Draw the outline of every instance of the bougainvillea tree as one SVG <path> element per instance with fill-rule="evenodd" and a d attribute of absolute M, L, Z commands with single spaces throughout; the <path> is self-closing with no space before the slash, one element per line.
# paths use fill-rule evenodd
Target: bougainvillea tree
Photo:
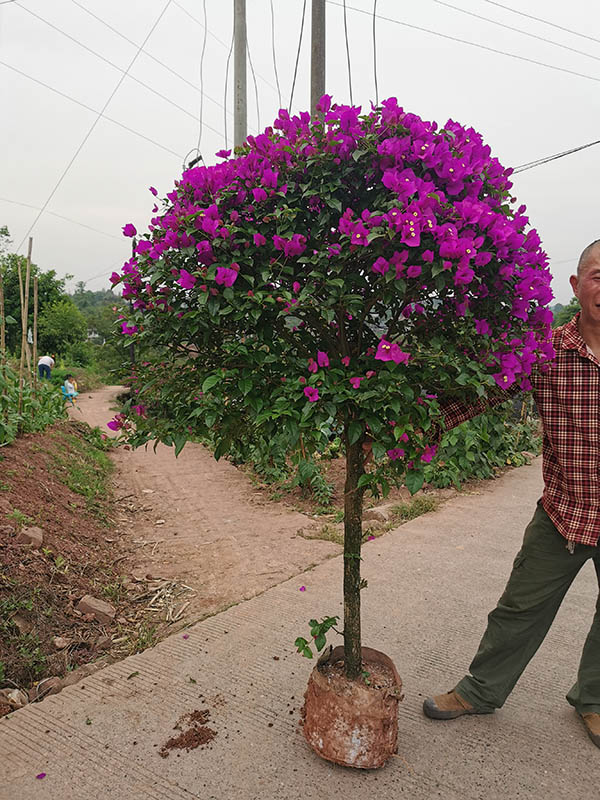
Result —
<path fill-rule="evenodd" d="M 316 115 L 280 113 L 273 126 L 248 140 L 235 154 L 220 152 L 217 166 L 188 168 L 155 212 L 148 230 L 137 242 L 134 255 L 112 279 L 131 303 L 131 313 L 120 322 L 123 334 L 150 348 L 153 361 L 137 364 L 131 408 L 112 422 L 135 446 L 154 438 L 180 450 L 188 439 L 213 434 L 218 459 L 240 438 L 286 436 L 290 450 L 300 447 L 309 452 L 324 445 L 332 430 L 340 431 L 345 450 L 344 640 L 346 673 L 350 679 L 360 674 L 360 560 L 363 493 L 385 487 L 391 470 L 414 492 L 423 484 L 423 466 L 434 458 L 447 400 L 468 401 L 518 385 L 526 390 L 533 366 L 552 357 L 549 335 L 550 274 L 539 237 L 511 194 L 510 170 L 500 164 L 477 132 L 450 120 L 443 128 L 404 111 L 393 97 L 364 115 L 359 108 L 333 104 L 324 95 Z M 134 225 L 127 224 L 124 235 L 136 236 Z"/>

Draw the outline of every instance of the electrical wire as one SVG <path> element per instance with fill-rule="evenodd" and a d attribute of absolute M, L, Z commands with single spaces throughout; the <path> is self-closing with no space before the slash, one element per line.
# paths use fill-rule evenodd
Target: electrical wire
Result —
<path fill-rule="evenodd" d="M 272 54 L 275 77 L 277 86 L 278 100 L 280 110 L 282 107 L 282 98 L 279 80 L 275 47 L 275 26 L 274 15 L 273 0 L 270 0 L 271 18 L 271 28 L 272 50 Z"/>
<path fill-rule="evenodd" d="M 580 77 L 600 83 L 600 77 L 596 77 L 565 68 L 543 62 L 523 56 L 511 53 L 484 45 L 420 26 L 415 25 L 382 15 L 377 15 L 377 19 L 418 31 L 431 34 L 444 39 L 473 47 L 489 52 L 505 56 L 532 64 L 540 66 L 556 71 Z M 349 10 L 354 11 L 358 13 L 370 15 L 371 12 L 350 6 L 347 6 Z M 325 0 L 331 5 L 339 7 L 343 7 L 341 3 L 334 0 Z"/>
<path fill-rule="evenodd" d="M 17 252 L 19 251 L 39 220 L 73 164 L 100 120 L 109 104 L 112 100 L 121 86 L 144 46 L 158 25 L 173 0 L 167 0 L 162 10 L 150 29 L 143 42 L 131 60 L 126 70 L 122 75 L 94 121 L 59 178 L 42 207 L 17 248 Z"/>
<path fill-rule="evenodd" d="M 246 36 L 246 50 L 251 71 L 253 79 L 255 94 L 256 105 L 257 113 L 257 125 L 259 131 L 260 129 L 260 117 L 259 96 L 257 83 L 256 76 L 252 61 L 251 56 L 248 40 Z"/>
<path fill-rule="evenodd" d="M 143 53 L 146 57 L 159 65 L 190 87 L 195 91 L 200 91 L 206 99 L 213 103 L 220 108 L 224 107 L 220 102 L 198 88 L 197 86 L 167 64 L 150 53 L 143 51 Z M 77 0 L 71 0 L 72 3 L 122 39 L 134 47 L 138 46 L 136 42 L 123 34 L 123 33 L 87 8 Z M 218 132 L 220 136 L 223 133 Z"/>
<path fill-rule="evenodd" d="M 291 90 L 290 101 L 288 111 L 291 112 L 294 91 L 296 82 L 298 66 L 301 48 L 304 27 L 306 7 L 306 0 L 304 0 L 303 7 L 301 25 L 298 45 L 293 78 Z"/>
<path fill-rule="evenodd" d="M 539 166 L 591 147 L 600 144 L 600 139 L 592 142 L 549 156 L 525 163 L 516 167 L 513 172 L 517 173 Z"/>
<path fill-rule="evenodd" d="M 193 15 L 180 3 L 176 0 L 173 0 L 175 6 L 176 6 L 192 20 L 202 27 L 202 24 L 198 18 Z M 226 49 L 228 48 L 227 42 L 225 42 L 209 30 L 207 33 Z M 265 83 L 275 91 L 276 91 L 276 87 L 266 78 L 264 76 L 257 72 L 257 76 Z"/>
<path fill-rule="evenodd" d="M 17 2 L 18 7 L 25 11 L 85 50 L 123 74 L 124 70 L 116 64 L 104 56 L 78 40 L 36 13 Z M 169 104 L 197 122 L 198 118 L 192 113 L 146 83 L 133 75 L 126 76 L 132 81 L 140 85 Z M 223 135 L 218 130 L 211 128 L 218 136 Z"/>
<path fill-rule="evenodd" d="M 379 105 L 378 96 L 378 87 L 377 64 L 377 50 L 376 27 L 376 20 L 377 0 L 374 0 L 373 10 L 372 27 L 373 55 L 374 80 L 375 88 L 376 107 Z"/>
<path fill-rule="evenodd" d="M 227 122 L 227 114 L 226 110 L 227 104 L 227 96 L 230 61 L 234 46 L 235 34 L 235 14 L 234 14 L 232 30 L 231 42 L 226 64 L 224 96 L 224 107 L 225 111 L 224 118 L 225 149 L 228 149 Z"/>
<path fill-rule="evenodd" d="M 208 26 L 207 25 L 207 21 L 206 0 L 203 0 L 203 10 L 205 26 L 204 31 L 203 43 L 200 62 L 200 99 L 199 122 L 199 128 L 197 144 L 197 151 L 200 156 L 200 150 L 203 122 L 203 99 L 204 95 L 203 90 L 203 67 L 206 47 Z"/>
<path fill-rule="evenodd" d="M 495 25 L 543 42 L 553 45 L 562 49 L 600 61 L 600 57 L 577 49 L 569 46 L 523 30 L 494 20 L 479 14 L 461 8 L 443 0 L 432 0 L 432 2 L 467 15 L 490 23 Z"/>
<path fill-rule="evenodd" d="M 181 155 L 151 138 L 102 113 L 90 106 L 36 78 L 1 60 L 0 65 L 10 70 L 60 96 L 70 101 L 95 114 L 101 114 L 103 119 L 129 132 L 171 154 L 181 159 Z"/>
<path fill-rule="evenodd" d="M 543 23 L 555 28 L 582 38 L 590 40 L 595 42 L 600 43 L 600 39 L 581 33 L 549 21 L 543 18 L 538 17 L 518 10 L 502 4 L 493 0 L 482 0 L 487 3 L 496 6 L 515 14 Z"/>
<path fill-rule="evenodd" d="M 348 31 L 347 26 L 347 17 L 346 0 L 343 0 L 343 14 L 344 28 L 345 44 L 347 59 L 348 80 L 349 84 L 350 104 L 352 107 L 353 103 L 352 86 L 351 65 L 349 45 Z"/>
<path fill-rule="evenodd" d="M 47 214 L 81 227 L 85 228 L 101 235 L 122 241 L 122 237 L 97 229 L 84 223 L 79 222 L 70 218 L 54 212 L 46 211 Z M 4 197 L 0 197 L 0 202 L 4 202 L 15 205 L 39 211 L 39 207 L 30 204 L 12 200 Z"/>

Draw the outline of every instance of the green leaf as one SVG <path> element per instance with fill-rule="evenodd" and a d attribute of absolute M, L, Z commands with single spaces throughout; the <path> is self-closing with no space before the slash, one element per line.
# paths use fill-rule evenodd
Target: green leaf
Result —
<path fill-rule="evenodd" d="M 211 375 L 205 379 L 202 385 L 202 392 L 205 393 L 207 392 L 221 380 L 220 376 L 216 375 Z"/>
<path fill-rule="evenodd" d="M 424 476 L 423 472 L 419 472 L 414 470 L 407 473 L 405 480 L 405 485 L 409 490 L 411 494 L 414 494 L 422 488 L 424 481 Z"/>
<path fill-rule="evenodd" d="M 349 440 L 349 444 L 351 445 L 358 441 L 364 430 L 364 424 L 360 421 L 354 421 L 350 423 L 348 431 Z"/>
<path fill-rule="evenodd" d="M 379 460 L 385 455 L 386 451 L 385 445 L 380 442 L 375 441 L 372 445 L 372 449 L 375 460 Z"/>
<path fill-rule="evenodd" d="M 252 387 L 252 382 L 250 378 L 242 378 L 238 384 L 240 390 L 245 397 Z"/>
<path fill-rule="evenodd" d="M 324 633 L 319 633 L 315 638 L 315 645 L 318 651 L 322 650 L 326 643 L 326 634 Z"/>
<path fill-rule="evenodd" d="M 176 434 L 173 438 L 175 449 L 175 456 L 177 457 L 182 450 L 186 443 L 188 439 L 187 434 Z"/>
<path fill-rule="evenodd" d="M 369 485 L 372 481 L 373 476 L 369 473 L 364 473 L 359 479 L 358 484 L 358 488 L 362 488 L 364 486 Z"/>

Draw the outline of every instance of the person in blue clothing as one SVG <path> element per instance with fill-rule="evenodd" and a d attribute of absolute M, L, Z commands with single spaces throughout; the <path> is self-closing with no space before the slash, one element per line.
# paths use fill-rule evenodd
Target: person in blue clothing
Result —
<path fill-rule="evenodd" d="M 78 396 L 77 385 L 74 378 L 72 374 L 66 374 L 64 382 L 65 396 L 74 404 L 74 398 Z"/>

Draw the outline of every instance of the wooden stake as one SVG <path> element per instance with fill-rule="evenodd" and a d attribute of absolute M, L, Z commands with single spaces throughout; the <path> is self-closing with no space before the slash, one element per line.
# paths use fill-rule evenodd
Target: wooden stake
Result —
<path fill-rule="evenodd" d="M 29 284 L 31 260 L 32 246 L 33 239 L 29 237 L 25 288 L 22 284 L 22 275 L 20 261 L 18 259 L 18 273 L 21 303 L 21 314 L 22 328 L 21 349 L 19 369 L 19 384 L 18 407 L 18 415 L 22 410 L 23 388 L 23 376 L 27 346 L 27 325 Z"/>
<path fill-rule="evenodd" d="M 5 364 L 6 362 L 6 352 L 5 329 L 4 293 L 3 284 L 3 277 L 0 272 L 0 363 Z"/>
<path fill-rule="evenodd" d="M 34 307 L 33 330 L 33 375 L 34 387 L 37 391 L 37 330 L 38 308 L 38 276 L 35 274 L 34 281 Z"/>

